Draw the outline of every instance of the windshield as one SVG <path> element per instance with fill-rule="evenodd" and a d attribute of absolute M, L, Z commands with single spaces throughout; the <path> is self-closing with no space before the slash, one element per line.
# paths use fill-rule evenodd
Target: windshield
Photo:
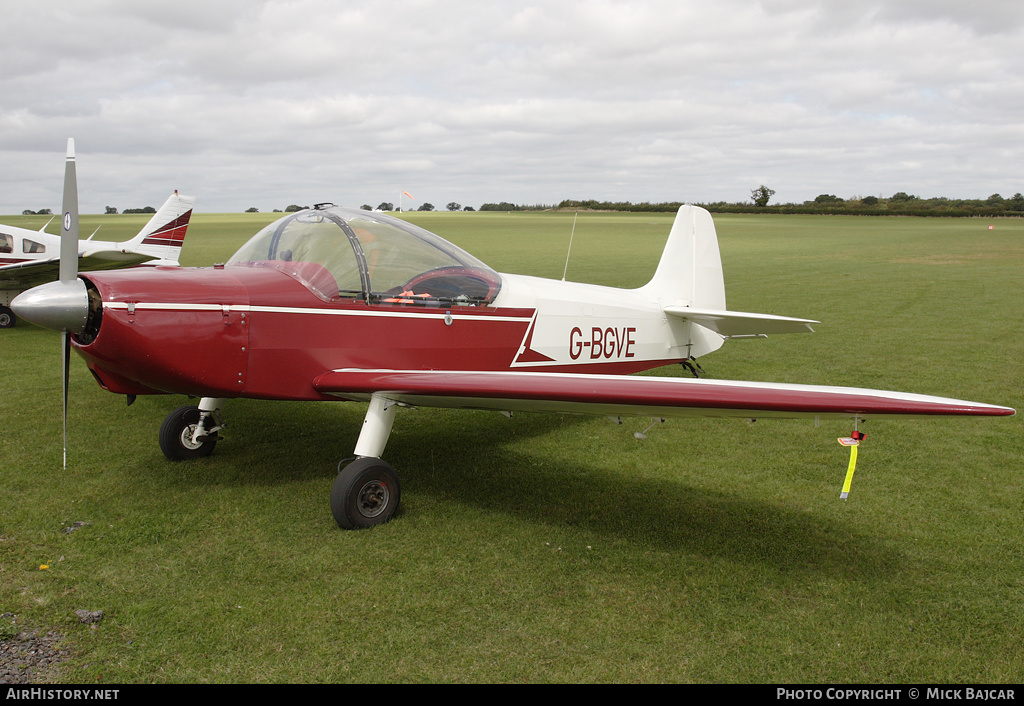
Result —
<path fill-rule="evenodd" d="M 346 298 L 357 298 L 373 303 L 436 305 L 483 305 L 492 301 L 500 288 L 500 278 L 494 271 L 466 252 L 428 231 L 395 218 L 366 211 L 321 206 L 287 216 L 265 227 L 231 257 L 229 265 L 273 267 L 297 279 L 321 298 L 330 301 Z"/>

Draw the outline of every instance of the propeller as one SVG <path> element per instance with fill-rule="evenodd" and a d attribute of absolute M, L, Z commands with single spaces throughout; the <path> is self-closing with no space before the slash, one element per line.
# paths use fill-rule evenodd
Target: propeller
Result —
<path fill-rule="evenodd" d="M 86 325 L 89 308 L 87 289 L 84 282 L 78 278 L 78 251 L 79 223 L 77 182 L 74 139 L 68 139 L 62 211 L 62 226 L 58 281 L 40 285 L 17 296 L 10 304 L 17 315 L 31 323 L 62 332 L 63 386 L 64 468 L 66 468 L 67 430 L 67 417 L 71 339 L 72 334 L 82 333 Z"/>
<path fill-rule="evenodd" d="M 63 218 L 60 248 L 59 283 L 71 287 L 80 282 L 78 276 L 79 215 L 77 185 L 77 175 L 74 139 L 68 138 L 62 209 Z M 66 327 L 62 330 L 63 388 L 63 466 L 66 469 L 67 453 L 67 419 L 71 339 L 71 331 Z"/>

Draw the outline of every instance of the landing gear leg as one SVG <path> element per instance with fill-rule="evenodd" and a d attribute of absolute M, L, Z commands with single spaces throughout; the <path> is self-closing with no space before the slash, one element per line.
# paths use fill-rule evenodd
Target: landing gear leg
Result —
<path fill-rule="evenodd" d="M 394 469 L 380 458 L 390 434 L 398 404 L 382 395 L 373 394 L 355 450 L 356 459 L 343 467 L 339 466 L 339 472 L 331 491 L 330 502 L 332 513 L 338 525 L 343 529 L 359 529 L 385 523 L 393 517 L 399 505 L 401 491 L 398 477 Z"/>

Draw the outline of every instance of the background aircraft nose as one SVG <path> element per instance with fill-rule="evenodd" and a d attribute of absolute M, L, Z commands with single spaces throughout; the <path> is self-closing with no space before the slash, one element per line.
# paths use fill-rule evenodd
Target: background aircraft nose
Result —
<path fill-rule="evenodd" d="M 56 330 L 66 330 L 74 334 L 80 334 L 84 329 L 88 318 L 89 306 L 87 290 L 84 282 L 78 279 L 68 282 L 56 281 L 38 286 L 19 295 L 11 302 L 11 307 L 18 316 L 33 324 Z"/>

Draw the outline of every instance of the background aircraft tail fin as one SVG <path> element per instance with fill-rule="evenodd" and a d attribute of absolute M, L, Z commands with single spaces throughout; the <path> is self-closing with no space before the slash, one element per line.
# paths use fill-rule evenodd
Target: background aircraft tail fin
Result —
<path fill-rule="evenodd" d="M 163 264 L 177 264 L 194 205 L 194 198 L 179 195 L 176 190 L 160 208 L 134 239 L 123 244 L 127 247 L 156 258 Z"/>

